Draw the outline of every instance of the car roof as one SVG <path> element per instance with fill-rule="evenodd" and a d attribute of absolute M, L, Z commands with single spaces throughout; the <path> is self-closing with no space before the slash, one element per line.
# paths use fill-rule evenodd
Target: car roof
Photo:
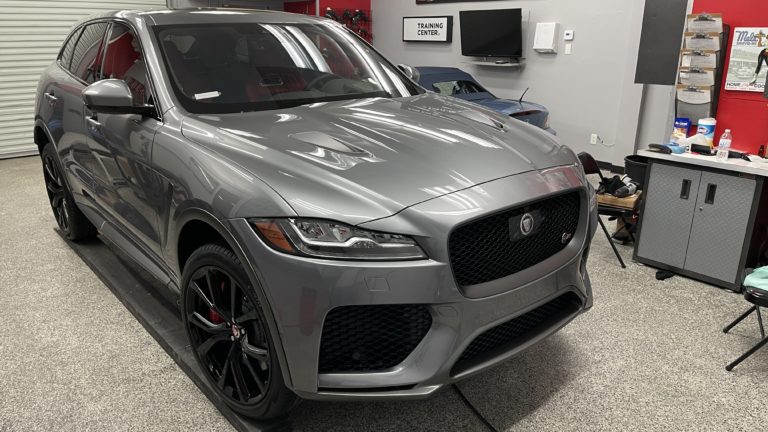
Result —
<path fill-rule="evenodd" d="M 300 23 L 314 24 L 334 21 L 324 18 L 278 11 L 250 9 L 220 8 L 189 8 L 187 9 L 164 9 L 144 11 L 132 10 L 118 10 L 100 13 L 88 17 L 85 21 L 102 18 L 121 18 L 131 20 L 142 19 L 149 25 L 199 24 L 216 23 L 257 22 L 264 23 Z"/>
<path fill-rule="evenodd" d="M 461 80 L 477 82 L 470 74 L 457 68 L 449 67 L 418 66 L 417 69 L 420 75 L 419 81 L 424 85 L 431 85 L 435 83 L 446 81 Z"/>

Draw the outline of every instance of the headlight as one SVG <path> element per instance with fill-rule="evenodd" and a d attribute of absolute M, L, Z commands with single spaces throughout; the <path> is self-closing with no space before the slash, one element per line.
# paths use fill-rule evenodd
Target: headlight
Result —
<path fill-rule="evenodd" d="M 589 196 L 589 204 L 590 214 L 595 211 L 598 205 L 597 200 L 596 192 L 594 188 L 591 183 L 587 183 Z"/>
<path fill-rule="evenodd" d="M 543 129 L 548 129 L 550 126 L 550 121 L 549 114 L 547 114 L 545 118 L 544 125 L 543 124 Z"/>
<path fill-rule="evenodd" d="M 263 238 L 272 248 L 285 253 L 321 258 L 363 260 L 403 260 L 426 259 L 426 255 L 414 240 L 408 236 L 370 231 L 332 221 L 313 219 L 289 218 L 285 219 L 255 219 L 250 221 Z"/>

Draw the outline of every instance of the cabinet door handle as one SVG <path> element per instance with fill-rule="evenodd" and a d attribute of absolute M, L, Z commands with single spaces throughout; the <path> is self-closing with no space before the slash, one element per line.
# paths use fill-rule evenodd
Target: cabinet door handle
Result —
<path fill-rule="evenodd" d="M 688 200 L 690 195 L 690 190 L 692 181 L 688 179 L 684 179 L 682 182 L 680 197 L 681 199 Z"/>
<path fill-rule="evenodd" d="M 705 203 L 710 205 L 714 204 L 715 197 L 717 188 L 717 184 L 711 184 L 711 183 L 707 185 L 707 189 L 705 199 Z"/>

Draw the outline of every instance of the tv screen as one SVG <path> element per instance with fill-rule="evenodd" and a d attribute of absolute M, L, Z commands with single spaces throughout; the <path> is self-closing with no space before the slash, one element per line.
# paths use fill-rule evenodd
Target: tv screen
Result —
<path fill-rule="evenodd" d="M 522 57 L 522 9 L 501 9 L 499 10 L 477 10 L 460 12 L 460 26 L 462 50 L 462 55 L 480 57 Z"/>

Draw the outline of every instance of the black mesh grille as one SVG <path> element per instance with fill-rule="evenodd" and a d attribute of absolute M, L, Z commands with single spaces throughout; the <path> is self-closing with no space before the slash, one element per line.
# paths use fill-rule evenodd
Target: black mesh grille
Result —
<path fill-rule="evenodd" d="M 366 305 L 338 307 L 330 311 L 324 322 L 320 351 L 319 366 L 319 373 L 366 371 L 372 371 L 388 369 L 402 362 L 420 342 L 428 331 L 432 323 L 431 315 L 426 306 L 420 305 Z"/>
<path fill-rule="evenodd" d="M 464 286 L 479 284 L 501 278 L 518 272 L 541 262 L 565 248 L 575 232 L 579 222 L 580 196 L 578 192 L 572 192 L 498 213 L 469 223 L 456 228 L 451 234 L 449 240 L 449 255 L 454 275 L 459 285 Z M 519 234 L 521 217 L 528 212 L 534 219 L 533 232 L 525 237 Z M 513 231 L 520 238 L 513 239 Z"/>
<path fill-rule="evenodd" d="M 547 329 L 564 318 L 577 312 L 582 304 L 579 298 L 575 293 L 567 293 L 527 313 L 487 330 L 475 338 L 462 354 L 452 369 L 452 374 L 455 375 L 481 362 L 494 357 L 510 350 Z"/>

